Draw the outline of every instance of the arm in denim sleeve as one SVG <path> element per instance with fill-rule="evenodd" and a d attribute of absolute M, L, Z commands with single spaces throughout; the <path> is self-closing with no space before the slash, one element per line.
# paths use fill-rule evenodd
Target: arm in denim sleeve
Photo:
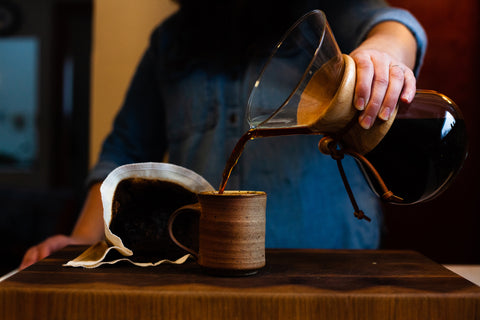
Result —
<path fill-rule="evenodd" d="M 161 98 L 159 94 L 157 77 L 159 57 L 156 53 L 154 42 L 159 33 L 155 32 L 152 36 L 150 45 L 143 56 L 136 70 L 122 106 L 114 121 L 112 130 L 104 141 L 98 161 L 87 176 L 87 185 L 104 179 L 114 168 L 127 163 L 151 161 L 162 161 L 167 148 L 164 113 Z"/>
<path fill-rule="evenodd" d="M 411 31 L 417 42 L 417 50 L 415 67 L 413 71 L 417 76 L 422 63 L 426 51 L 427 39 L 424 29 L 415 17 L 409 12 L 403 9 L 391 7 L 384 0 L 345 0 L 343 1 L 338 1 L 333 4 L 326 7 L 325 11 L 327 18 L 342 52 L 349 53 L 359 45 L 364 40 L 371 29 L 376 25 L 385 21 L 396 21 L 403 24 Z"/>

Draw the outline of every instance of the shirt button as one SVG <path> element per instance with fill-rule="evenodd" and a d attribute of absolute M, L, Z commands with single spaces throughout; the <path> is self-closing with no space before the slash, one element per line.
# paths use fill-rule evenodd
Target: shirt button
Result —
<path fill-rule="evenodd" d="M 236 125 L 238 121 L 238 117 L 236 113 L 231 113 L 229 117 L 229 120 L 230 124 L 235 125 Z"/>

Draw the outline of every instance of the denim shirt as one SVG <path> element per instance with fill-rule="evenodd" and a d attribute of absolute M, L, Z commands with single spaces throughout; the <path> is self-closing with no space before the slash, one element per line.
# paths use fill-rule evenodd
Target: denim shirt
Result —
<path fill-rule="evenodd" d="M 189 168 L 204 177 L 215 187 L 219 186 L 224 166 L 238 139 L 248 128 L 245 118 L 245 111 L 255 72 L 244 72 L 235 77 L 219 72 L 208 72 L 208 66 L 199 64 L 186 74 L 172 75 L 164 62 L 169 49 L 168 39 L 176 25 L 175 15 L 153 32 L 150 45 L 139 64 L 123 105 L 115 120 L 113 130 L 105 141 L 98 162 L 89 175 L 90 182 L 103 180 L 114 167 L 129 163 L 151 161 L 163 161 L 166 152 L 169 162 Z M 348 178 L 360 208 L 371 218 L 371 222 L 357 220 L 337 168 L 336 162 L 318 151 L 318 142 L 321 137 L 313 135 L 297 135 L 256 139 L 249 141 L 227 185 L 227 189 L 258 190 L 267 192 L 266 246 L 288 248 L 378 248 L 381 236 L 382 215 L 378 200 L 369 188 L 353 159 L 345 158 L 343 162 Z M 349 52 L 358 45 L 373 26 L 381 21 L 390 20 L 400 21 L 410 28 L 418 42 L 417 71 L 425 51 L 426 40 L 423 30 L 414 17 L 404 10 L 389 8 L 381 1 L 358 1 L 361 14 L 333 14 L 344 10 L 329 9 L 326 13 L 342 52 Z M 250 70 L 258 70 L 262 65 L 257 61 L 252 61 Z M 335 4 L 341 9 L 343 2 L 339 0 Z M 349 30 L 356 30 L 354 38 Z"/>

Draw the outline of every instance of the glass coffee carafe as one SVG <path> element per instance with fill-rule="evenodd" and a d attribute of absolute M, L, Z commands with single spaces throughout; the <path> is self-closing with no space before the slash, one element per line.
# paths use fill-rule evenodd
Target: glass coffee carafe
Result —
<path fill-rule="evenodd" d="M 355 82 L 355 64 L 350 56 L 341 53 L 322 11 L 315 10 L 306 14 L 291 27 L 275 48 L 255 83 L 248 102 L 247 118 L 252 132 L 262 132 L 261 136 L 289 134 L 319 134 L 324 136 L 319 145 L 320 151 L 330 155 L 339 162 L 345 154 L 355 158 L 372 190 L 385 201 L 400 204 L 413 204 L 433 199 L 449 186 L 462 166 L 467 154 L 467 137 L 465 123 L 458 107 L 451 99 L 440 93 L 429 90 L 418 90 L 411 104 L 399 103 L 395 115 L 387 121 L 377 120 L 369 131 L 361 128 L 358 122 L 359 113 L 352 105 Z M 339 167 L 348 192 L 351 192 L 340 162 Z"/>

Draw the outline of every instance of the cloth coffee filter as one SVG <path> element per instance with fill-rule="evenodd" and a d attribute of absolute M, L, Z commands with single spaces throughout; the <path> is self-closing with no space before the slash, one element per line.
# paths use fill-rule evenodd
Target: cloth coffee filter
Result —
<path fill-rule="evenodd" d="M 169 216 L 178 208 L 184 205 L 196 202 L 196 193 L 215 190 L 203 177 L 186 168 L 168 163 L 158 163 L 148 162 L 124 165 L 117 168 L 110 173 L 100 187 L 103 209 L 105 239 L 93 245 L 73 260 L 68 262 L 63 266 L 94 268 L 104 264 L 113 264 L 124 260 L 138 266 L 154 266 L 164 263 L 180 264 L 185 262 L 190 255 L 184 255 L 171 241 L 168 236 L 167 223 Z M 171 258 L 172 252 L 177 256 L 181 258 Z M 189 230 L 184 230 L 187 235 Z M 166 255 L 161 257 L 157 255 Z"/>

